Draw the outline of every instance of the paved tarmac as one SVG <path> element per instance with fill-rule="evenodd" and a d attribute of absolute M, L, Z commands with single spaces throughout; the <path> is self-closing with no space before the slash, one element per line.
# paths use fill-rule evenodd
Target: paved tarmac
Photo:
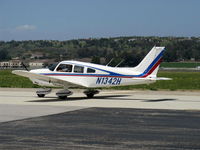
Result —
<path fill-rule="evenodd" d="M 83 150 L 95 150 L 93 149 L 102 150 L 127 150 L 137 149 L 140 150 L 189 150 L 200 149 L 200 111 L 164 110 L 117 108 L 88 108 L 80 110 L 63 113 L 55 115 L 40 117 L 4 123 L 0 123 L 0 149 L 8 149 L 19 150 L 28 149 L 55 150 L 53 149 L 68 150 L 74 149 Z"/>
<path fill-rule="evenodd" d="M 52 93 L 48 95 L 44 98 L 38 98 L 35 93 L 36 89 L 20 89 L 0 88 L 0 122 L 16 120 L 34 117 L 49 115 L 64 112 L 76 110 L 93 107 L 110 108 L 134 108 L 157 109 L 163 109 L 186 110 L 200 110 L 200 92 L 176 91 L 103 91 L 98 95 L 91 99 L 86 98 L 82 90 L 74 90 L 74 94 L 66 100 L 60 100 L 55 96 L 55 92 L 59 89 L 53 91 Z"/>
<path fill-rule="evenodd" d="M 200 97 L 200 92 L 178 91 L 103 91 L 98 95 L 92 99 L 87 99 L 81 90 L 75 90 L 74 94 L 66 100 L 59 100 L 55 95 L 56 90 L 44 98 L 38 98 L 35 94 L 36 89 L 14 89 L 0 88 L 0 149 L 154 149 L 200 149 Z"/>
<path fill-rule="evenodd" d="M 87 107 L 71 106 L 56 106 L 34 105 L 22 105 L 16 104 L 18 105 L 12 104 L 0 104 L 0 122 L 6 122 L 15 120 L 19 120 L 23 119 L 36 117 L 41 116 L 50 115 L 60 113 L 77 110 L 82 109 Z"/>

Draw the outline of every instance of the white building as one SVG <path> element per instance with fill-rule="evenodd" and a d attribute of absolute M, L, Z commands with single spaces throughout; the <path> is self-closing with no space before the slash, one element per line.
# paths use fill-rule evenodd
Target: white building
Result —
<path fill-rule="evenodd" d="M 12 60 L 8 61 L 0 62 L 0 68 L 18 68 L 22 67 L 22 62 L 18 60 Z"/>
<path fill-rule="evenodd" d="M 36 62 L 29 62 L 29 67 L 32 68 L 40 68 L 44 67 L 44 63 L 43 62 L 39 62 L 35 61 Z"/>

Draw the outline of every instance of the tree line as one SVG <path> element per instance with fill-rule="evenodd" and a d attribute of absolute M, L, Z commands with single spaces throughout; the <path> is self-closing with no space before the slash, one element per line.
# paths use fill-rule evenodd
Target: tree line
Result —
<path fill-rule="evenodd" d="M 124 60 L 121 66 L 133 66 L 137 65 L 153 46 L 166 46 L 166 51 L 164 55 L 164 61 L 168 62 L 187 61 L 193 60 L 200 61 L 200 37 L 141 37 L 133 36 L 131 37 L 126 37 L 104 38 L 99 38 L 81 39 L 62 41 L 41 40 L 31 41 L 33 40 L 23 41 L 0 41 L 0 61 L 8 60 L 15 57 L 25 60 L 30 58 L 32 54 L 37 53 L 43 54 L 42 59 L 54 59 L 57 61 L 62 60 L 88 58 L 90 58 L 92 62 L 97 63 L 107 63 L 113 58 L 112 64 L 110 65 L 115 65 L 122 60 Z"/>

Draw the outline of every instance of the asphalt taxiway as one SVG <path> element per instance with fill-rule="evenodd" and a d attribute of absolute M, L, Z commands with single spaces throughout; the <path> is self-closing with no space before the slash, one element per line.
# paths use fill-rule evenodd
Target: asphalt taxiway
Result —
<path fill-rule="evenodd" d="M 36 89 L 14 89 L 0 88 L 0 149 L 34 149 L 34 147 L 41 149 L 200 149 L 200 97 L 200 92 L 178 91 L 103 91 L 98 95 L 91 99 L 86 98 L 84 94 L 82 94 L 82 90 L 75 90 L 74 94 L 66 100 L 59 100 L 55 95 L 56 89 L 44 98 L 38 98 L 35 94 Z"/>

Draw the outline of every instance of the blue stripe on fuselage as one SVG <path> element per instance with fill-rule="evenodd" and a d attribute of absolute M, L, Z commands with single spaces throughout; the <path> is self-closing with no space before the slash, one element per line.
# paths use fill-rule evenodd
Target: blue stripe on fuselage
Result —
<path fill-rule="evenodd" d="M 160 59 L 163 55 L 164 51 L 163 49 L 160 53 L 148 67 L 144 72 L 138 75 L 125 75 L 117 73 L 102 69 L 90 66 L 73 63 L 69 63 L 72 64 L 81 66 L 86 67 L 87 67 L 102 71 L 109 73 L 110 74 L 85 74 L 69 73 L 40 73 L 43 75 L 63 76 L 89 76 L 100 77 L 104 76 L 109 77 L 127 77 L 125 78 L 134 77 L 141 77 L 146 75 L 151 69 Z"/>

